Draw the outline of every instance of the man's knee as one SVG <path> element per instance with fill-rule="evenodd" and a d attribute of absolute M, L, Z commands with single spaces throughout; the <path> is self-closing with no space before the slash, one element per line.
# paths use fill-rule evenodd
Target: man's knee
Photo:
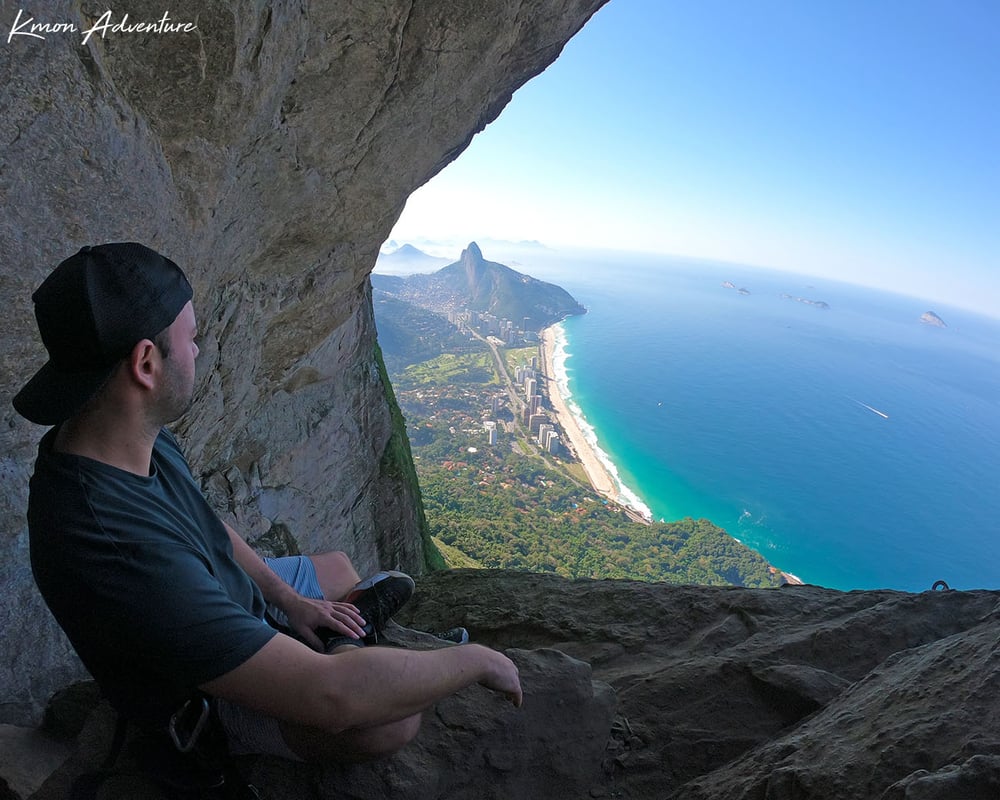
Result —
<path fill-rule="evenodd" d="M 323 553 L 309 556 L 315 568 L 318 581 L 325 597 L 332 600 L 338 600 L 345 596 L 360 579 L 348 555 L 342 551 L 330 551 Z"/>
<path fill-rule="evenodd" d="M 364 749 L 371 758 L 390 755 L 400 750 L 417 736 L 421 725 L 421 717 L 419 713 L 399 721 L 368 730 L 372 735 L 370 741 L 363 742 Z"/>
<path fill-rule="evenodd" d="M 348 570 L 353 571 L 354 569 L 352 562 L 346 552 L 337 550 L 338 551 L 329 551 L 309 556 L 314 563 L 328 569 L 340 571 Z"/>
<path fill-rule="evenodd" d="M 311 762 L 360 762 L 390 755 L 400 750 L 417 736 L 421 723 L 420 713 L 402 720 L 368 728 L 359 728 L 333 733 L 325 733 L 317 729 L 284 724 L 282 728 L 285 740 L 289 746 L 299 757 Z"/>

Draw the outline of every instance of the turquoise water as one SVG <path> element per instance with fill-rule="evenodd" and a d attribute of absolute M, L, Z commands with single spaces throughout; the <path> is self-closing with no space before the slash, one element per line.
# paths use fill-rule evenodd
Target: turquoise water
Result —
<path fill-rule="evenodd" d="M 610 258 L 600 263 L 555 266 L 532 273 L 561 284 L 590 310 L 561 324 L 562 382 L 620 479 L 624 499 L 658 518 L 707 517 L 762 554 L 775 565 L 811 583 L 842 589 L 887 587 L 919 592 L 942 578 L 953 588 L 1000 588 L 1000 321 L 910 298 L 812 278 L 730 266 L 668 260 L 628 263 Z M 934 309 L 949 326 L 941 330 L 918 322 L 921 313 Z M 781 293 L 829 303 L 829 310 L 781 297 Z M 751 292 L 747 296 L 721 286 L 726 279 Z"/>

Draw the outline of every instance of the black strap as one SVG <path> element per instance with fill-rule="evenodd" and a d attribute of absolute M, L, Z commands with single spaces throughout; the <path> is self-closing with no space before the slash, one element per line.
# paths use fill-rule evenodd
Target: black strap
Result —
<path fill-rule="evenodd" d="M 75 779 L 71 785 L 67 796 L 69 800 L 96 800 L 97 794 L 107 779 L 116 774 L 114 768 L 123 749 L 129 725 L 128 720 L 124 715 L 117 714 L 115 730 L 111 747 L 104 761 L 99 769 L 82 774 Z"/>
<path fill-rule="evenodd" d="M 212 708 L 210 723 L 201 729 L 193 744 L 184 753 L 175 744 L 175 731 L 149 731 L 136 728 L 133 737 L 129 739 L 129 719 L 118 712 L 112 745 L 100 768 L 80 775 L 73 781 L 68 794 L 69 800 L 96 800 L 101 789 L 108 780 L 115 777 L 135 777 L 150 781 L 166 791 L 169 797 L 181 800 L 258 800 L 261 796 L 258 790 L 244 779 L 228 752 L 224 732 Z M 119 764 L 123 751 L 129 756 L 125 764 Z"/>

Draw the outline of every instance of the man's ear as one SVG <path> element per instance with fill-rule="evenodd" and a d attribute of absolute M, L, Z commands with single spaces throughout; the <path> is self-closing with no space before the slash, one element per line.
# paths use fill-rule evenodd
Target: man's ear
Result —
<path fill-rule="evenodd" d="M 159 371 L 162 358 L 159 351 L 154 342 L 148 339 L 143 339 L 134 346 L 128 357 L 128 367 L 130 378 L 146 389 L 152 389 Z"/>

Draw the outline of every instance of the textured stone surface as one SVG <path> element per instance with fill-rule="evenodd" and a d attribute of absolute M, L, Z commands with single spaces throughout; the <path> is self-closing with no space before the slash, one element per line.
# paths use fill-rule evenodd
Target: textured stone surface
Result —
<path fill-rule="evenodd" d="M 30 583 L 24 520 L 27 480 L 40 430 L 16 416 L 8 401 L 44 358 L 32 317 L 29 295 L 56 263 L 86 243 L 139 239 L 173 257 L 192 277 L 203 338 L 195 409 L 177 427 L 198 475 L 218 509 L 251 539 L 266 535 L 304 551 L 343 548 L 364 568 L 399 565 L 418 573 L 423 567 L 416 500 L 400 469 L 384 459 L 392 422 L 374 357 L 375 337 L 367 275 L 408 194 L 440 170 L 501 110 L 517 87 L 548 65 L 603 0 L 349 0 L 333 3 L 302 0 L 177 0 L 168 6 L 172 21 L 197 21 L 197 31 L 189 34 L 83 36 L 51 33 L 43 40 L 20 36 L 0 47 L 4 115 L 0 115 L 1 295 L 6 302 L 0 325 L 0 540 L 8 557 L 0 566 L 5 599 L 0 617 L 0 722 L 35 721 L 52 690 L 83 674 Z M 103 2 L 55 0 L 25 10 L 41 23 L 70 23 L 85 31 L 109 8 Z M 127 8 L 131 22 L 159 20 L 166 7 L 158 0 L 133 0 Z M 6 35 L 23 3 L 0 0 L 0 22 Z"/>
<path fill-rule="evenodd" d="M 839 592 L 810 586 L 760 590 L 665 586 L 619 581 L 567 581 L 551 576 L 457 571 L 426 576 L 399 619 L 421 628 L 463 623 L 479 641 L 501 647 L 553 647 L 592 664 L 595 677 L 616 689 L 619 715 L 605 757 L 608 796 L 643 798 L 758 798 L 770 800 L 944 797 L 942 786 L 955 788 L 954 797 L 987 797 L 1000 778 L 995 770 L 1000 752 L 1000 658 L 996 644 L 1000 627 L 1000 592 Z"/>
<path fill-rule="evenodd" d="M 807 586 L 767 590 L 679 587 L 624 581 L 589 581 L 507 572 L 452 571 L 425 576 L 397 620 L 426 631 L 463 623 L 478 641 L 506 649 L 520 666 L 527 696 L 520 711 L 477 686 L 443 702 L 427 715 L 418 739 L 391 760 L 346 768 L 308 768 L 274 759 L 245 759 L 244 765 L 267 796 L 309 798 L 621 797 L 638 799 L 713 800 L 927 800 L 996 798 L 1000 779 L 1000 661 L 997 651 L 1000 592 L 840 592 Z M 57 772 L 38 795 L 38 800 L 58 797 L 69 774 L 100 759 L 107 742 L 95 746 L 83 738 L 85 756 Z M 392 628 L 391 638 L 406 647 L 427 647 L 435 640 L 407 629 Z"/>
<path fill-rule="evenodd" d="M 603 786 L 602 759 L 614 716 L 615 695 L 606 684 L 592 681 L 590 666 L 554 650 L 511 650 L 507 652 L 519 667 L 526 696 L 521 710 L 513 708 L 505 699 L 476 686 L 444 701 L 426 715 L 418 739 L 394 757 L 379 762 L 339 768 L 309 769 L 276 760 L 259 760 L 246 771 L 251 780 L 269 795 L 281 797 L 349 798 L 353 800 L 378 800 L 382 798 L 504 798 L 585 797 L 593 788 Z"/>

